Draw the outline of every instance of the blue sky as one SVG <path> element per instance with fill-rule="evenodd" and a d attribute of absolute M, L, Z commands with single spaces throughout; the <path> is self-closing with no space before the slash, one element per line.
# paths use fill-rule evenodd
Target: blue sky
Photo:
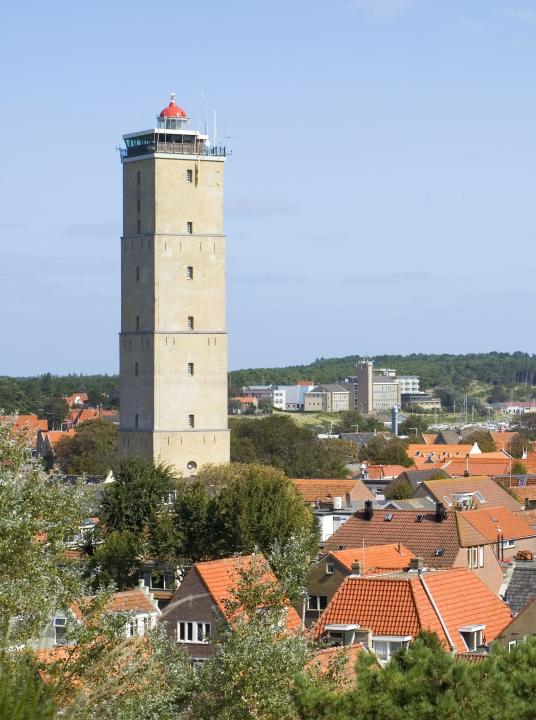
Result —
<path fill-rule="evenodd" d="M 0 181 L 0 290 L 2 333 L 0 374 L 24 375 L 45 372 L 117 372 L 118 363 L 119 297 L 119 238 L 121 231 L 121 167 L 116 149 L 123 133 L 148 127 L 173 90 L 192 118 L 202 121 L 204 88 L 210 110 L 217 109 L 218 134 L 234 151 L 226 166 L 226 231 L 228 238 L 230 368 L 283 365 L 355 353 L 466 352 L 521 349 L 536 353 L 534 324 L 536 124 L 536 1 L 527 0 L 289 0 L 151 4 L 137 1 L 4 3 L 0 18 L 0 129 L 3 136 Z"/>

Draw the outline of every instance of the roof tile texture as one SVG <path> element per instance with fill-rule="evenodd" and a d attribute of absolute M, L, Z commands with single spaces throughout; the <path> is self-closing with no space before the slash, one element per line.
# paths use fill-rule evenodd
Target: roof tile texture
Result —
<path fill-rule="evenodd" d="M 361 573 L 366 574 L 384 570 L 389 570 L 404 569 L 410 567 L 410 562 L 414 555 L 409 549 L 402 545 L 395 543 L 387 545 L 375 546 L 363 548 L 356 548 L 339 551 L 333 551 L 330 553 L 346 570 L 351 571 L 353 562 L 359 562 L 361 565 Z"/>
<path fill-rule="evenodd" d="M 423 558 L 425 566 L 442 568 L 453 566 L 460 548 L 456 515 L 452 510 L 442 522 L 436 522 L 435 513 L 421 510 L 375 510 L 371 519 L 366 521 L 364 513 L 360 511 L 347 520 L 327 541 L 325 545 L 326 551 L 350 548 L 362 548 L 363 542 L 367 546 L 391 544 L 395 542 L 400 542 L 417 556 Z M 437 549 L 443 549 L 443 554 L 435 555 Z M 388 515 L 393 516 L 390 521 L 385 520 Z M 418 515 L 422 518 L 422 522 L 417 522 Z"/>
<path fill-rule="evenodd" d="M 291 481 L 307 503 L 319 500 L 323 502 L 331 501 L 336 495 L 345 498 L 346 494 L 349 494 L 351 499 L 355 501 L 373 499 L 373 495 L 360 479 L 348 479 L 344 480 L 330 479 L 306 479 L 296 478 Z"/>
<path fill-rule="evenodd" d="M 212 598 L 213 602 L 224 617 L 228 617 L 226 602 L 232 598 L 232 589 L 238 585 L 241 568 L 247 568 L 252 561 L 254 555 L 242 557 L 235 557 L 212 561 L 200 562 L 195 563 L 193 567 L 200 577 Z M 299 629 L 301 622 L 295 609 L 289 606 L 287 610 L 286 625 L 289 630 Z M 275 580 L 275 576 L 271 572 L 266 579 Z"/>
<path fill-rule="evenodd" d="M 410 636 L 415 637 L 422 628 L 435 631 L 446 646 L 447 638 L 437 614 L 418 575 L 408 577 L 378 578 L 362 578 L 348 577 L 340 587 L 323 614 L 314 631 L 315 636 L 319 637 L 324 633 L 326 624 L 357 624 L 372 631 L 376 635 Z M 466 651 L 459 628 L 472 624 L 485 624 L 484 636 L 487 642 L 491 642 L 511 620 L 511 613 L 508 607 L 488 589 L 476 575 L 466 568 L 457 568 L 452 570 L 423 574 L 424 581 L 442 617 L 457 650 Z"/>

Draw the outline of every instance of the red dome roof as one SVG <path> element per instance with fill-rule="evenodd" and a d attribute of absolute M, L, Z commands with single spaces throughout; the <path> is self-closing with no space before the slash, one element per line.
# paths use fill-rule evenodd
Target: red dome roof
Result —
<path fill-rule="evenodd" d="M 176 104 L 175 100 L 175 96 L 174 92 L 171 96 L 171 100 L 168 106 L 161 111 L 159 117 L 164 118 L 171 118 L 175 117 L 186 118 L 187 116 L 186 112 L 180 107 Z"/>

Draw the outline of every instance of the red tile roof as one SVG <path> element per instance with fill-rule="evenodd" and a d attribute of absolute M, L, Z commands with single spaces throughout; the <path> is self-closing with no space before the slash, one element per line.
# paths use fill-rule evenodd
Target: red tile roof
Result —
<path fill-rule="evenodd" d="M 107 602 L 106 606 L 106 610 L 110 612 L 143 613 L 160 613 L 155 602 L 153 602 L 145 591 L 139 588 L 136 588 L 125 591 L 112 593 Z M 81 603 L 91 602 L 92 598 L 88 597 L 72 604 L 71 609 L 77 618 L 81 618 L 82 614 L 80 610 Z"/>
<path fill-rule="evenodd" d="M 351 571 L 353 562 L 360 562 L 361 566 L 361 574 L 367 574 L 389 570 L 404 569 L 410 567 L 410 562 L 414 555 L 409 549 L 404 546 L 397 543 L 393 543 L 379 546 L 371 546 L 363 548 L 355 548 L 343 550 L 333 550 L 329 554 L 339 562 L 347 571 Z"/>
<path fill-rule="evenodd" d="M 504 450 L 508 452 L 511 441 L 517 436 L 517 432 L 509 432 L 505 431 L 501 432 L 494 432 L 490 431 L 490 435 L 494 443 L 497 450 Z"/>
<path fill-rule="evenodd" d="M 314 502 L 318 500 L 322 502 L 331 502 L 333 498 L 338 496 L 344 498 L 348 493 L 351 500 L 370 500 L 374 497 L 361 480 L 356 478 L 352 479 L 307 479 L 296 478 L 291 481 L 306 502 Z"/>
<path fill-rule="evenodd" d="M 228 615 L 227 602 L 233 598 L 232 590 L 238 585 L 241 568 L 247 568 L 255 556 L 250 555 L 242 557 L 235 557 L 212 561 L 200 562 L 195 563 L 193 568 L 198 574 L 205 586 L 216 606 L 223 616 L 229 619 Z M 292 630 L 300 629 L 301 623 L 300 618 L 294 608 L 290 606 L 287 608 L 286 623 L 287 629 Z M 271 570 L 267 576 L 268 580 L 276 580 Z M 260 555 L 261 560 L 265 559 Z"/>
<path fill-rule="evenodd" d="M 48 427 L 47 419 L 40 419 L 34 414 L 29 414 L 27 415 L 14 415 L 0 416 L 0 423 L 6 422 L 13 425 L 12 426 L 15 431 L 26 431 L 30 440 L 35 441 L 38 430 L 47 431 Z"/>
<path fill-rule="evenodd" d="M 48 440 L 51 446 L 53 446 L 58 442 L 63 439 L 69 437 L 74 437 L 75 432 L 72 428 L 68 430 L 60 431 L 48 431 L 45 433 L 43 433 L 43 436 L 48 437 Z"/>
<path fill-rule="evenodd" d="M 442 643 L 448 647 L 448 640 L 437 613 L 423 585 L 423 580 L 439 611 L 450 636 L 457 650 L 466 651 L 459 629 L 467 625 L 485 624 L 484 636 L 487 642 L 491 642 L 511 620 L 511 612 L 507 605 L 497 598 L 473 572 L 466 568 L 456 568 L 447 571 L 426 573 L 420 577 L 415 574 L 406 577 L 378 578 L 358 578 L 350 576 L 339 587 L 314 630 L 314 636 L 319 637 L 324 634 L 326 624 L 358 624 L 361 628 L 371 629 L 374 635 L 381 635 L 414 638 L 420 630 L 431 630 L 436 632 Z"/>
<path fill-rule="evenodd" d="M 463 518 L 482 534 L 491 542 L 496 542 L 499 528 L 505 540 L 512 540 L 520 538 L 536 537 L 536 533 L 523 518 L 511 511 L 503 507 L 481 507 L 476 510 L 470 510 L 463 512 Z"/>
<path fill-rule="evenodd" d="M 482 476 L 484 475 L 491 476 L 507 474 L 511 466 L 511 462 L 509 458 L 502 460 L 485 457 L 489 454 L 474 455 L 464 459 L 454 459 L 446 462 L 441 466 L 452 476 L 463 476 L 466 471 L 475 476 Z"/>
<path fill-rule="evenodd" d="M 444 460 L 456 457 L 465 457 L 473 448 L 473 444 L 461 444 L 453 445 L 439 444 L 435 445 L 425 444 L 414 444 L 410 443 L 407 448 L 407 452 L 410 458 L 421 457 L 427 457 L 432 453 L 437 460 Z"/>
<path fill-rule="evenodd" d="M 417 469 L 414 467 L 407 467 L 399 465 L 368 465 L 367 470 L 368 479 L 375 480 L 385 478 L 395 478 L 403 472 L 408 470 Z"/>
<path fill-rule="evenodd" d="M 448 504 L 447 500 L 455 507 L 457 500 L 454 494 L 472 493 L 479 492 L 485 502 L 481 502 L 477 495 L 473 495 L 472 500 L 478 507 L 485 506 L 500 506 L 515 511 L 520 509 L 520 503 L 501 487 L 497 482 L 486 476 L 472 476 L 468 477 L 447 478 L 423 481 L 421 488 L 437 501 Z"/>
<path fill-rule="evenodd" d="M 344 647 L 330 647 L 319 650 L 308 664 L 305 669 L 318 669 L 322 673 L 327 673 L 332 665 L 336 660 L 337 656 L 342 654 L 345 658 L 344 665 L 342 669 L 342 678 L 345 685 L 354 684 L 357 677 L 355 667 L 358 657 L 361 653 L 366 651 L 362 643 L 356 643 L 352 645 Z"/>

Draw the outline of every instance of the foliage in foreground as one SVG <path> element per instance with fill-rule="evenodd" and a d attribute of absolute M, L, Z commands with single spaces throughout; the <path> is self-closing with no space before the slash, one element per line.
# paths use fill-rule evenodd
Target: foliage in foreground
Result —
<path fill-rule="evenodd" d="M 494 647 L 491 656 L 475 663 L 454 658 L 439 647 L 436 636 L 424 632 L 407 651 L 399 653 L 383 670 L 378 671 L 371 662 L 371 657 L 363 654 L 358 660 L 356 686 L 351 691 L 334 693 L 317 686 L 305 677 L 301 677 L 295 697 L 300 720 L 438 720 L 530 720 L 534 720 L 534 700 L 536 689 L 536 640 L 532 638 L 517 646 L 511 653 L 500 647 Z"/>
<path fill-rule="evenodd" d="M 76 573 L 64 559 L 65 538 L 76 531 L 83 516 L 81 499 L 77 488 L 61 486 L 47 478 L 40 463 L 31 458 L 25 434 L 14 432 L 10 423 L 0 421 L 0 637 L 9 643 L 18 644 L 33 636 L 58 606 L 62 606 L 74 594 L 80 591 L 81 585 Z"/>

